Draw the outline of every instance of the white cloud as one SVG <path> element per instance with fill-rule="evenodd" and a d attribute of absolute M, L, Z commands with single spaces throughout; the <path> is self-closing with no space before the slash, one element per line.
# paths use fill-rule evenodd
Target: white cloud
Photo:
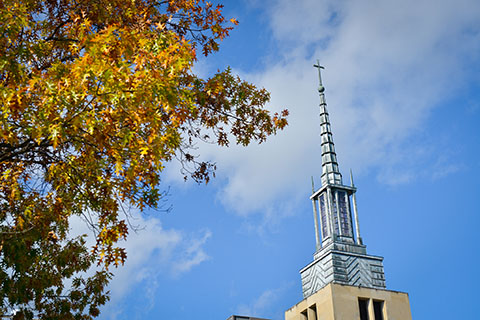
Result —
<path fill-rule="evenodd" d="M 209 259 L 210 258 L 203 248 L 206 242 L 213 234 L 208 230 L 206 230 L 201 238 L 197 238 L 191 239 L 187 241 L 186 250 L 183 251 L 181 257 L 177 261 L 173 262 L 172 266 L 172 270 L 175 275 L 178 275 L 189 271 L 195 266 Z"/>
<path fill-rule="evenodd" d="M 135 212 L 130 219 L 133 224 L 138 227 L 138 232 L 130 230 L 127 241 L 118 244 L 127 250 L 127 259 L 124 266 L 110 269 L 115 274 L 108 287 L 111 299 L 102 312 L 102 319 L 115 319 L 122 315 L 124 300 L 133 292 L 137 292 L 136 287 L 141 284 L 143 297 L 147 303 L 141 307 L 146 310 L 153 307 L 160 277 L 170 276 L 172 278 L 176 278 L 189 271 L 196 266 L 210 258 L 204 247 L 212 234 L 208 229 L 195 233 L 188 233 L 182 230 L 174 229 L 165 229 L 159 219 L 151 217 L 145 219 L 140 213 Z M 90 231 L 86 225 L 80 218 L 74 217 L 71 221 L 71 235 L 89 234 L 87 245 L 91 245 L 95 242 Z M 96 268 L 92 267 L 88 274 L 93 274 Z"/>
<path fill-rule="evenodd" d="M 243 304 L 238 307 L 238 314 L 243 315 L 247 315 L 247 316 L 251 315 L 256 316 L 265 312 L 265 309 L 271 306 L 275 301 L 277 295 L 275 291 L 271 290 L 265 290 L 256 300 L 249 304 Z"/>
<path fill-rule="evenodd" d="M 280 305 L 279 306 L 279 301 L 285 293 L 291 286 L 291 284 L 284 284 L 282 287 L 274 289 L 269 289 L 262 292 L 257 298 L 250 302 L 246 304 L 240 304 L 233 313 L 240 315 L 255 317 L 267 317 L 273 320 L 278 320 L 283 319 L 284 315 L 284 311 Z"/>
<path fill-rule="evenodd" d="M 127 260 L 124 266 L 114 270 L 114 277 L 109 286 L 111 293 L 111 301 L 106 308 L 117 312 L 121 309 L 122 301 L 136 285 L 141 284 L 146 299 L 150 304 L 143 307 L 146 309 L 153 307 L 159 277 L 169 275 L 174 278 L 180 276 L 210 258 L 203 247 L 212 234 L 209 230 L 204 230 L 197 234 L 189 234 L 177 229 L 164 229 L 160 221 L 155 218 L 144 219 L 140 217 L 136 224 L 145 227 L 136 233 L 132 231 L 124 244 L 127 251 Z"/>
<path fill-rule="evenodd" d="M 469 72 L 469 63 L 479 64 L 480 40 L 480 3 L 476 1 L 326 1 L 305 0 L 301 1 L 280 0 L 271 2 L 266 12 L 270 17 L 272 31 L 282 53 L 280 62 L 266 66 L 264 71 L 242 75 L 247 79 L 267 88 L 272 94 L 272 106 L 277 110 L 286 107 L 291 111 L 290 124 L 287 129 L 260 146 L 232 147 L 227 150 L 210 146 L 202 146 L 200 154 L 219 163 L 219 176 L 226 178 L 226 184 L 219 194 L 220 201 L 243 216 L 260 211 L 276 213 L 267 216 L 276 218 L 289 214 L 284 206 L 294 207 L 299 195 L 309 191 L 309 176 L 314 174 L 318 183 L 321 167 L 320 159 L 317 81 L 316 71 L 312 66 L 317 56 L 325 67 L 324 82 L 341 171 L 346 175 L 350 167 L 357 173 L 375 172 L 380 182 L 387 184 L 407 183 L 416 179 L 420 164 L 423 175 L 438 176 L 433 165 L 432 172 L 426 173 L 432 153 L 440 153 L 439 147 L 429 146 L 429 153 L 424 152 L 426 146 L 414 137 L 421 132 L 436 106 L 449 97 L 471 77 L 476 76 Z M 452 173 L 454 169 L 447 169 L 444 174 Z M 443 168 L 453 168 L 446 163 Z"/>

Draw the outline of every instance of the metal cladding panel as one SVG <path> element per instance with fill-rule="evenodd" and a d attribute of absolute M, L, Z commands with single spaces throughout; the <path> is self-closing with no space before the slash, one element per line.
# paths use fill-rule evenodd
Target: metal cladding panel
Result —
<path fill-rule="evenodd" d="M 321 147 L 322 153 L 330 152 L 335 153 L 335 149 L 333 144 L 323 144 Z"/>
<path fill-rule="evenodd" d="M 385 279 L 382 258 L 374 256 L 351 254 L 346 252 L 342 252 L 330 250 L 329 252 L 301 271 L 303 297 L 306 298 L 318 291 L 329 283 L 333 282 L 342 284 L 372 288 L 385 289 Z"/>
<path fill-rule="evenodd" d="M 323 134 L 327 134 L 331 135 L 331 125 L 328 123 L 322 123 L 321 126 L 321 132 L 322 136 Z"/>
<path fill-rule="evenodd" d="M 321 136 L 321 143 L 322 145 L 328 143 L 333 143 L 333 139 L 331 134 L 325 134 Z"/>
<path fill-rule="evenodd" d="M 328 114 L 324 113 L 323 112 L 320 116 L 320 119 L 321 123 L 325 123 L 329 122 L 329 118 Z"/>

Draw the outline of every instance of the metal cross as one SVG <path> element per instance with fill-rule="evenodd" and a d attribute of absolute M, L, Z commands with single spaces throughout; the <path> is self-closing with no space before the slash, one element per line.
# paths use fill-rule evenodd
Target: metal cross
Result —
<path fill-rule="evenodd" d="M 322 84 L 321 73 L 321 69 L 325 69 L 324 67 L 320 65 L 318 58 L 317 60 L 317 64 L 312 65 L 317 68 L 318 68 L 319 75 L 319 79 L 320 87 L 324 86 Z"/>

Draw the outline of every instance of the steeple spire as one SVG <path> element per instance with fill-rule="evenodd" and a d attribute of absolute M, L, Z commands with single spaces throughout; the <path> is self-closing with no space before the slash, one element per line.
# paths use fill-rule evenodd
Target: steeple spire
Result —
<path fill-rule="evenodd" d="M 324 93 L 325 89 L 322 84 L 321 71 L 324 67 L 320 65 L 318 59 L 314 67 L 318 68 L 319 76 L 319 86 L 318 90 L 320 98 L 320 122 L 321 130 L 322 174 L 321 178 L 322 186 L 329 184 L 342 185 L 342 177 L 339 171 L 330 124 L 328 110 L 327 112 L 325 97 Z"/>

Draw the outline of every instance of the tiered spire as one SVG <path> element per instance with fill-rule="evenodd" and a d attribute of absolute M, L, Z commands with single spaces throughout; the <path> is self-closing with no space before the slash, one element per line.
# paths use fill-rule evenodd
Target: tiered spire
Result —
<path fill-rule="evenodd" d="M 324 93 L 325 89 L 322 84 L 321 71 L 324 67 L 320 65 L 318 59 L 314 67 L 318 68 L 319 78 L 319 86 L 318 90 L 320 98 L 321 141 L 322 159 L 322 177 L 321 175 L 322 186 L 329 184 L 342 185 L 342 177 L 339 171 L 332 135 L 328 112 L 326 106 L 325 96 Z"/>

